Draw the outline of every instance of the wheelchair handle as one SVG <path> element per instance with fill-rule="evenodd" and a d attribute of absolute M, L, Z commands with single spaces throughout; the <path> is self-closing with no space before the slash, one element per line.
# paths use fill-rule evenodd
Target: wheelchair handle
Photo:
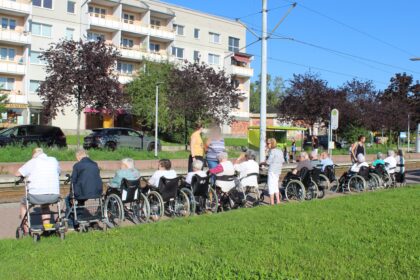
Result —
<path fill-rule="evenodd" d="M 70 183 L 71 179 L 71 175 L 69 174 L 67 174 L 65 175 L 67 179 L 63 182 L 64 185 L 68 185 Z"/>
<path fill-rule="evenodd" d="M 25 177 L 24 176 L 20 176 L 16 178 L 15 181 L 15 186 L 17 186 L 22 183 L 24 182 Z"/>

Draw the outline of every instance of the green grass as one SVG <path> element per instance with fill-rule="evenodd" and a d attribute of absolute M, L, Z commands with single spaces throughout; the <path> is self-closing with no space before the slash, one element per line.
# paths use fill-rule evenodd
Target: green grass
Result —
<path fill-rule="evenodd" d="M 248 146 L 248 142 L 247 138 L 224 138 L 225 146 L 232 146 L 239 147 L 243 146 L 247 147 Z"/>
<path fill-rule="evenodd" d="M 150 224 L 116 229 L 105 232 L 98 231 L 85 234 L 69 233 L 65 242 L 56 238 L 43 238 L 39 244 L 34 244 L 30 238 L 21 241 L 0 240 L 0 274 L 2 279 L 417 279 L 420 274 L 420 238 L 419 234 L 420 214 L 420 186 L 307 202 L 285 204 L 280 206 L 245 209 L 218 214 L 168 220 Z"/>

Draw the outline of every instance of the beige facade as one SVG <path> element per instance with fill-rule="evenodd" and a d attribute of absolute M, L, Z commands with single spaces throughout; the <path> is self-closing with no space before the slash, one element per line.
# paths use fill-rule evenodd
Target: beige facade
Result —
<path fill-rule="evenodd" d="M 93 40 L 100 38 L 120 48 L 121 56 L 118 62 L 118 69 L 121 83 L 128 83 L 141 68 L 143 60 L 168 61 L 176 63 L 183 60 L 205 62 L 217 69 L 223 70 L 232 75 L 232 80 L 244 95 L 239 109 L 231 113 L 244 121 L 249 118 L 249 93 L 250 79 L 253 75 L 253 70 L 250 66 L 251 56 L 245 54 L 246 30 L 242 25 L 232 20 L 158 1 L 114 0 L 27 0 L 0 0 L 0 17 L 2 24 L 0 31 L 0 82 L 3 87 L 1 93 L 9 96 L 9 113 L 2 115 L 2 126 L 26 123 L 38 123 L 42 105 L 36 93 L 37 83 L 45 79 L 45 72 L 43 63 L 37 56 L 52 43 L 64 38 Z M 67 130 L 76 129 L 76 116 L 74 111 L 66 109 L 64 114 L 57 116 L 51 123 Z M 85 128 L 85 116 L 82 116 L 82 128 Z"/>

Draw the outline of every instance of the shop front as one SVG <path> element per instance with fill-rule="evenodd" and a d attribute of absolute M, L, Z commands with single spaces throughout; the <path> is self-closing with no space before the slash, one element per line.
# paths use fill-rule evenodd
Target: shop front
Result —
<path fill-rule="evenodd" d="M 6 104 L 5 105 L 5 110 L 1 115 L 0 124 L 0 128 L 5 128 L 12 127 L 17 125 L 21 125 L 25 124 L 28 117 L 28 113 L 27 106 L 26 104 L 10 103 Z"/>

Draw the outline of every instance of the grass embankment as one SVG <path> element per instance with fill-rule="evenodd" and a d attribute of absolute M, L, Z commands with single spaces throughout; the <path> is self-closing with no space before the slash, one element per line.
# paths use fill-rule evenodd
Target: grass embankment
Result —
<path fill-rule="evenodd" d="M 69 234 L 64 242 L 55 237 L 42 239 L 41 244 L 34 244 L 30 238 L 21 241 L 9 240 L 0 240 L 0 274 L 3 279 L 192 279 L 417 279 L 420 274 L 420 238 L 419 234 L 420 214 L 420 186 L 401 189 L 388 190 L 301 203 L 292 203 L 280 206 L 244 209 L 218 214 L 162 221 L 158 223 L 85 234 Z"/>

